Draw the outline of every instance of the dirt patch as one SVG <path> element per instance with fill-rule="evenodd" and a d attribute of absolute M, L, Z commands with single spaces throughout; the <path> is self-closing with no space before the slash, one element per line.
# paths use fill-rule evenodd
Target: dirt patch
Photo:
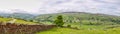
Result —
<path fill-rule="evenodd" d="M 34 34 L 36 32 L 45 30 L 50 29 L 57 26 L 53 25 L 22 25 L 24 24 L 19 25 L 8 23 L 5 25 L 1 25 L 0 23 L 0 34 Z"/>

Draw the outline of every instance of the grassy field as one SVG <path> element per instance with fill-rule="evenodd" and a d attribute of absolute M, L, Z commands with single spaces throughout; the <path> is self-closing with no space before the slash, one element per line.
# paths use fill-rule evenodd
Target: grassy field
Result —
<path fill-rule="evenodd" d="M 82 29 L 78 30 L 67 28 L 54 28 L 49 30 L 36 33 L 37 34 L 120 34 L 119 30 L 120 32 L 120 27 L 116 28 L 114 28 L 108 29 L 104 30 L 106 29 L 91 29 L 93 30 L 87 29 Z M 91 25 L 91 27 L 92 27 L 92 26 Z M 98 26 L 98 28 L 99 28 L 99 27 Z"/>
<path fill-rule="evenodd" d="M 48 30 L 40 32 L 35 33 L 37 34 L 120 34 L 119 30 L 120 32 L 120 28 L 119 24 L 113 25 L 85 25 L 81 24 L 80 26 L 80 23 L 65 23 L 64 26 L 71 25 L 72 28 L 73 28 L 77 27 L 79 30 L 69 28 L 55 28 Z M 48 22 L 48 24 L 49 24 L 49 23 Z M 117 26 L 119 27 L 116 27 Z"/>
<path fill-rule="evenodd" d="M 37 23 L 25 21 L 24 20 L 16 19 L 15 24 L 29 24 L 27 25 L 37 24 Z M 0 22 L 3 23 L 7 23 L 11 20 L 14 20 L 11 18 L 0 18 Z"/>

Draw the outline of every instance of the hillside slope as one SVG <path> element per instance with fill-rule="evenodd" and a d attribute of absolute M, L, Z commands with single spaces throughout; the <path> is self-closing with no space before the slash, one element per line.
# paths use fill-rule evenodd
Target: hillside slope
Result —
<path fill-rule="evenodd" d="M 37 24 L 37 23 L 27 21 L 19 19 L 16 19 L 14 23 L 17 24 L 26 24 L 30 25 Z M 14 20 L 14 18 L 8 18 L 0 17 L 0 23 L 5 24 L 5 23 L 9 23 L 9 22 Z"/>
<path fill-rule="evenodd" d="M 68 25 L 72 28 L 63 28 L 65 27 L 61 28 L 55 28 L 45 31 L 35 33 L 38 34 L 119 34 L 120 28 L 120 17 L 118 16 L 109 15 L 101 14 L 93 14 L 89 13 L 75 12 L 66 12 L 62 13 L 50 14 L 41 15 L 36 17 L 35 20 L 36 20 L 41 23 L 49 24 L 54 22 L 54 18 L 55 20 L 58 15 L 63 15 L 63 19 L 65 23 L 64 26 L 68 26 Z"/>
<path fill-rule="evenodd" d="M 53 23 L 55 18 L 57 17 L 55 16 L 62 15 L 63 15 L 63 19 L 65 23 L 78 23 L 85 24 L 90 25 L 88 24 L 98 25 L 102 24 L 111 25 L 116 24 L 120 24 L 120 17 L 119 16 L 115 16 L 102 14 L 94 14 L 90 13 L 78 12 L 65 12 L 63 13 L 50 14 L 46 14 L 38 16 L 35 18 L 36 21 L 46 23 L 46 22 L 50 22 Z"/>

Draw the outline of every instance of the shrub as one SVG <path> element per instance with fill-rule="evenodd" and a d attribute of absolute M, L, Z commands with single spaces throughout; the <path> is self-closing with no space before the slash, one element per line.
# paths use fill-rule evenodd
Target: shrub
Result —
<path fill-rule="evenodd" d="M 71 25 L 67 25 L 67 27 L 71 27 Z"/>

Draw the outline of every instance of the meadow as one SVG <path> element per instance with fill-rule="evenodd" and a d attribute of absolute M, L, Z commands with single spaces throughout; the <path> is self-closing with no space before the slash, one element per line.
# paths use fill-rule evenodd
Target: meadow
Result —
<path fill-rule="evenodd" d="M 89 25 L 91 26 L 87 25 L 82 25 L 84 26 L 80 26 L 82 27 L 78 29 L 80 30 L 76 29 L 66 28 L 60 28 L 58 27 L 48 30 L 36 33 L 37 34 L 120 34 L 119 30 L 120 32 L 120 27 L 112 28 L 108 28 L 108 29 L 104 26 L 93 26 Z"/>

